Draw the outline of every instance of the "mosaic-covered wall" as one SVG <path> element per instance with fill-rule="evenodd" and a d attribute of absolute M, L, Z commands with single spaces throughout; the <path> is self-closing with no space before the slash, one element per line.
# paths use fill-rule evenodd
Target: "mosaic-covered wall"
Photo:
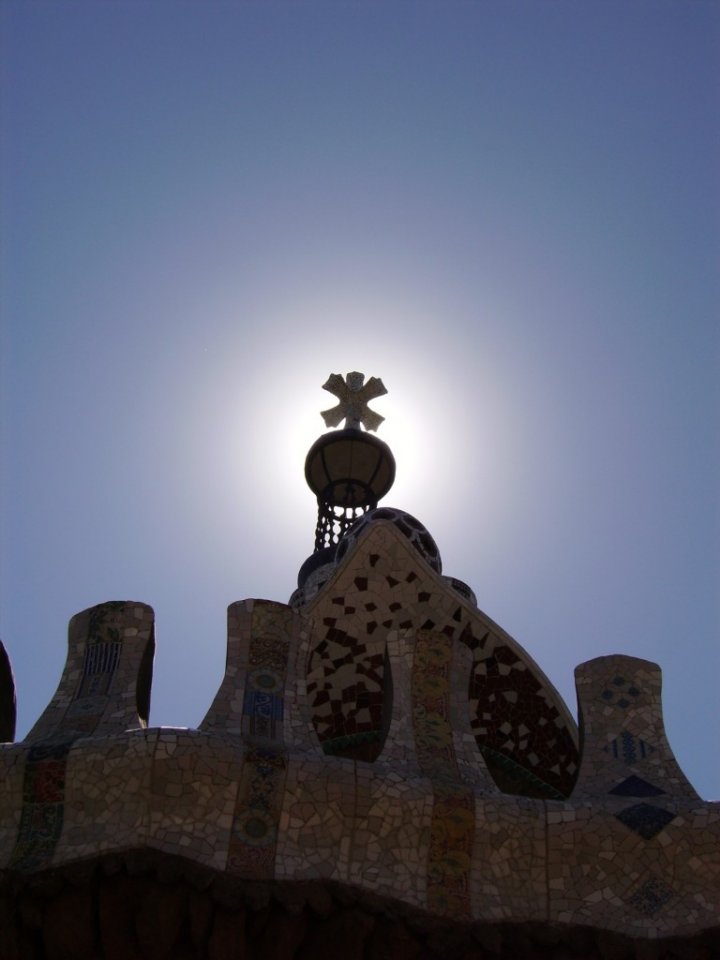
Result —
<path fill-rule="evenodd" d="M 415 519 L 385 508 L 366 514 L 330 560 L 313 571 L 287 604 L 249 599 L 229 606 L 227 671 L 199 729 L 148 728 L 154 613 L 144 604 L 115 601 L 78 614 L 70 623 L 68 659 L 57 693 L 24 742 L 0 745 L 0 886 L 54 871 L 139 851 L 182 860 L 211 875 L 247 885 L 326 883 L 463 929 L 478 925 L 531 924 L 571 930 L 581 926 L 647 940 L 698 935 L 716 928 L 720 914 L 720 804 L 702 802 L 679 769 L 663 730 L 659 667 L 624 656 L 604 657 L 579 666 L 576 673 L 581 729 L 541 670 L 518 644 L 478 609 L 468 586 L 443 574 L 435 542 Z"/>

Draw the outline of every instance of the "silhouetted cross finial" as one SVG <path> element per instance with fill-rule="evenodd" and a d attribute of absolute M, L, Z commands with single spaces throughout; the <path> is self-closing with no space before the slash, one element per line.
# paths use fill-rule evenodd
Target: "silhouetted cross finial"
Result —
<path fill-rule="evenodd" d="M 340 403 L 334 407 L 321 413 L 327 427 L 335 427 L 345 418 L 347 427 L 359 429 L 361 422 L 368 431 L 376 431 L 385 418 L 368 408 L 368 401 L 388 393 L 380 378 L 372 377 L 364 384 L 364 374 L 357 372 L 349 372 L 346 378 L 339 374 L 331 374 L 323 388 L 339 398 Z"/>

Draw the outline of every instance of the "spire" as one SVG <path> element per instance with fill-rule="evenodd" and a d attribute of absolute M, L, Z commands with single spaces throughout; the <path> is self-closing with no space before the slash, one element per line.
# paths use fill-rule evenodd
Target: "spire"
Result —
<path fill-rule="evenodd" d="M 305 464 L 306 481 L 317 498 L 318 511 L 313 562 L 319 562 L 318 554 L 329 555 L 350 527 L 367 511 L 376 507 L 378 502 L 391 488 L 395 475 L 395 460 L 387 444 L 366 432 L 376 430 L 385 418 L 368 408 L 369 401 L 388 393 L 380 378 L 370 377 L 366 383 L 363 373 L 349 372 L 346 377 L 332 373 L 323 387 L 340 400 L 336 406 L 321 413 L 327 426 L 337 426 L 345 419 L 346 427 L 323 434 L 310 449 Z"/>

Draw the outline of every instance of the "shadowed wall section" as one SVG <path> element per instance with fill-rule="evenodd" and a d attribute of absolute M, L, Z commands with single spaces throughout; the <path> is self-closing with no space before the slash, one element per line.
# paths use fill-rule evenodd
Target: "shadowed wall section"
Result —
<path fill-rule="evenodd" d="M 4 646 L 0 641 L 0 742 L 12 742 L 15 736 L 16 706 L 15 687 L 11 664 Z"/>

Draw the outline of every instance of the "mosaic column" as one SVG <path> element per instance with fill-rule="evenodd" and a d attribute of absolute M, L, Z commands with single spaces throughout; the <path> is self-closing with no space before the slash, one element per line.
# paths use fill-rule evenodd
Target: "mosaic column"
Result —
<path fill-rule="evenodd" d="M 456 919 L 471 918 L 471 883 L 475 826 L 476 790 L 495 796 L 498 792 L 485 767 L 470 726 L 467 692 L 473 653 L 468 648 L 445 634 L 426 630 L 419 630 L 411 634 L 388 633 L 388 648 L 393 680 L 393 712 L 385 746 L 377 764 L 397 770 L 403 778 L 421 778 L 431 782 L 432 803 L 426 828 L 426 905 L 431 911 Z M 401 815 L 401 805 L 395 804 L 394 812 Z"/>
<path fill-rule="evenodd" d="M 392 767 L 403 778 L 421 776 L 415 748 L 412 703 L 412 674 L 414 643 L 414 636 L 408 631 L 391 630 L 387 635 L 387 655 L 390 668 L 390 676 L 385 676 L 385 683 L 391 682 L 392 689 L 390 722 L 382 749 L 375 763 Z"/>
<path fill-rule="evenodd" d="M 307 656 L 308 624 L 298 613 L 285 604 L 267 600 L 247 599 L 229 605 L 227 615 L 227 649 L 225 675 L 211 706 L 199 727 L 203 731 L 235 735 L 248 745 L 319 749 L 307 715 L 304 693 L 304 661 Z"/>
<path fill-rule="evenodd" d="M 427 868 L 427 905 L 430 910 L 456 919 L 471 919 L 471 884 L 475 823 L 475 797 L 473 787 L 483 782 L 488 792 L 497 793 L 478 753 L 473 759 L 462 736 L 453 729 L 454 714 L 458 708 L 458 696 L 466 705 L 470 662 L 467 648 L 442 634 L 421 630 L 416 634 L 411 683 L 412 720 L 417 760 L 422 774 L 433 780 L 433 805 L 430 829 Z M 465 668 L 460 681 L 459 659 Z M 466 779 L 469 771 L 475 784 L 469 784 Z M 469 717 L 463 726 L 469 732 Z"/>
<path fill-rule="evenodd" d="M 295 708 L 303 698 L 298 692 L 301 649 L 305 650 L 307 627 L 301 616 L 285 604 L 262 600 L 244 600 L 228 607 L 228 645 L 225 676 L 211 707 L 201 725 L 201 731 L 238 737 L 245 751 L 230 833 L 227 870 L 248 879 L 269 879 L 274 876 L 277 839 L 289 765 L 288 748 L 320 753 L 319 746 L 313 745 L 311 726 L 294 710 L 288 711 L 288 698 Z"/>
<path fill-rule="evenodd" d="M 498 790 L 488 772 L 478 748 L 471 728 L 468 701 L 468 685 L 472 662 L 472 652 L 466 645 L 443 634 L 427 630 L 416 631 L 390 631 L 386 639 L 392 676 L 392 714 L 384 746 L 377 763 L 387 764 L 409 776 L 419 776 L 464 782 L 490 794 L 497 794 Z"/>

